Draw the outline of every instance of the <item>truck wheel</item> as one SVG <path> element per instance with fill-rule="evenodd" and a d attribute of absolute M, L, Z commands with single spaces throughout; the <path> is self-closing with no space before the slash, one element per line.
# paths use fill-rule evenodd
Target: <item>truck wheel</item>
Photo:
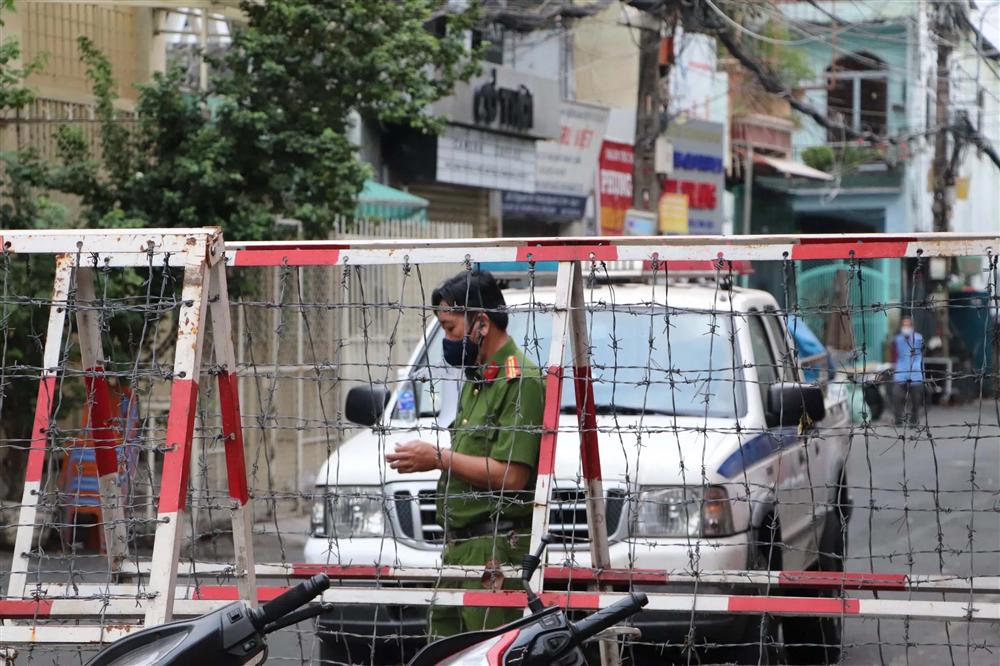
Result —
<path fill-rule="evenodd" d="M 807 666 L 839 664 L 841 652 L 841 622 L 839 618 L 821 618 L 787 617 L 782 619 L 782 627 L 785 644 L 785 653 L 788 664 Z"/>
<path fill-rule="evenodd" d="M 838 485 L 837 500 L 829 509 L 819 544 L 818 566 L 821 571 L 841 572 L 845 570 L 844 566 L 848 543 L 846 529 L 851 513 L 851 508 L 846 477 L 842 476 Z"/>
<path fill-rule="evenodd" d="M 780 623 L 773 615 L 765 614 L 747 616 L 743 631 L 738 641 L 741 645 L 736 645 L 729 651 L 728 660 L 740 664 L 753 664 L 763 666 L 780 663 Z M 748 570 L 781 570 L 781 546 L 780 527 L 772 515 L 764 520 L 764 524 L 754 532 L 754 540 L 750 545 L 750 552 L 748 556 Z"/>
<path fill-rule="evenodd" d="M 352 660 L 352 655 L 350 650 L 346 644 L 333 638 L 326 639 L 320 638 L 319 643 L 320 664 L 348 664 L 369 663 L 368 655 L 365 655 L 365 662 L 356 659 L 362 655 L 354 655 L 356 658 Z"/>
<path fill-rule="evenodd" d="M 841 654 L 841 619 L 834 617 L 815 618 L 805 617 L 787 617 L 782 620 L 786 656 L 790 665 L 834 664 L 839 662 Z M 849 510 L 846 506 L 847 498 L 847 483 L 842 479 L 838 495 L 838 501 L 828 513 L 820 543 L 820 552 L 818 563 L 820 571 L 843 572 L 846 553 L 846 537 L 844 529 Z M 833 592 L 820 592 L 821 596 L 833 595 Z"/>

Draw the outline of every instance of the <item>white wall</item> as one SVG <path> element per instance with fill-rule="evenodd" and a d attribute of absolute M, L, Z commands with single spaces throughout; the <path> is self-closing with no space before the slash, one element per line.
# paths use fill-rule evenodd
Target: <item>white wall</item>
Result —
<path fill-rule="evenodd" d="M 542 30 L 523 34 L 508 32 L 504 35 L 503 46 L 503 57 L 504 65 L 521 72 L 528 72 L 546 78 L 562 80 L 564 31 L 560 30 Z"/>
<path fill-rule="evenodd" d="M 982 59 L 971 44 L 966 43 L 959 53 L 954 68 L 952 97 L 957 108 L 967 109 L 973 125 L 979 126 L 980 132 L 996 149 L 1000 151 L 1000 62 Z M 954 231 L 994 233 L 1000 231 L 1000 169 L 986 156 L 972 146 L 966 149 L 958 175 L 969 180 L 968 196 L 965 200 L 955 199 L 951 226 Z M 981 108 L 976 97 L 981 94 Z"/>

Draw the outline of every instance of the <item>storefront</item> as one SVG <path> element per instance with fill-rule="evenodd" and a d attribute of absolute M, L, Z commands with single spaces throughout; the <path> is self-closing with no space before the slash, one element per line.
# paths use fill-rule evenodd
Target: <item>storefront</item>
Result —
<path fill-rule="evenodd" d="M 605 107 L 563 100 L 560 115 L 559 139 L 536 143 L 535 192 L 506 190 L 502 193 L 503 236 L 538 236 L 583 235 L 586 230 L 582 223 L 589 209 L 593 211 L 594 177 L 601 143 L 607 127 L 609 111 Z"/>
<path fill-rule="evenodd" d="M 498 235 L 502 229 L 503 193 L 535 194 L 537 190 L 537 143 L 560 137 L 560 105 L 557 82 L 499 66 L 489 66 L 481 77 L 456 85 L 454 94 L 434 104 L 430 113 L 447 119 L 447 124 L 437 136 L 404 127 L 390 128 L 382 140 L 384 159 L 390 170 L 393 184 L 429 201 L 428 214 L 431 219 L 443 221 L 469 221 L 475 225 L 477 235 Z"/>

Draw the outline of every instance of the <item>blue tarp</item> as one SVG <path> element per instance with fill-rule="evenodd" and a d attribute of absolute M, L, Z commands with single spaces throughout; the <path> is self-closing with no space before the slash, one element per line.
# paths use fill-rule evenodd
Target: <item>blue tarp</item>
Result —
<path fill-rule="evenodd" d="M 825 346 L 802 319 L 796 315 L 790 313 L 787 318 L 787 323 L 793 338 L 799 358 L 804 358 L 827 353 Z M 815 382 L 821 375 L 820 370 L 805 368 L 804 377 L 807 382 Z M 831 365 L 830 371 L 834 370 Z"/>

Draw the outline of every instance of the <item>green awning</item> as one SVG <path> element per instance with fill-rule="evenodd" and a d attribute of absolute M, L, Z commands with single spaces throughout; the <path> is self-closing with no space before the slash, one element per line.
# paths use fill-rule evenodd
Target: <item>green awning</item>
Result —
<path fill-rule="evenodd" d="M 427 221 L 427 214 L 428 200 L 388 186 L 367 179 L 358 198 L 358 203 L 355 210 L 355 216 L 359 218 L 394 219 L 417 221 Z"/>

